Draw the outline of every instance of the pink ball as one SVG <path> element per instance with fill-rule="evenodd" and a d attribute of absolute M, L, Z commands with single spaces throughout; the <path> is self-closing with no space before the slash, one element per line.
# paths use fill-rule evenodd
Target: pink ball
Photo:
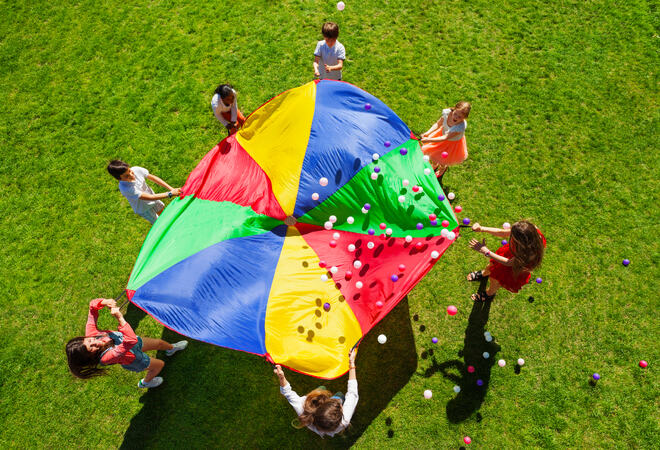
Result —
<path fill-rule="evenodd" d="M 388 226 L 385 223 L 380 223 L 379 227 L 381 227 L 379 228 L 383 230 Z"/>
<path fill-rule="evenodd" d="M 398 267 L 399 271 L 403 271 L 402 272 L 406 269 L 406 267 L 404 264 L 400 264 Z"/>
<path fill-rule="evenodd" d="M 381 308 L 383 307 L 383 303 L 382 301 L 378 301 L 375 303 L 377 307 Z"/>
<path fill-rule="evenodd" d="M 345 3 L 342 1 L 341 1 L 337 3 L 337 8 L 339 11 L 343 11 L 345 8 Z"/>
<path fill-rule="evenodd" d="M 418 192 L 420 190 L 419 186 L 416 186 L 416 185 L 412 187 L 412 191 L 414 192 Z"/>
<path fill-rule="evenodd" d="M 642 359 L 639 363 L 639 366 L 642 368 L 646 368 L 648 365 L 647 361 L 643 360 Z"/>
<path fill-rule="evenodd" d="M 462 211 L 462 207 L 459 205 L 455 207 L 455 211 L 458 213 L 460 213 Z"/>
<path fill-rule="evenodd" d="M 451 316 L 453 316 L 457 314 L 457 310 L 456 306 L 452 305 L 451 305 L 447 307 L 447 313 Z"/>
<path fill-rule="evenodd" d="M 430 213 L 429 218 L 431 221 L 438 219 L 437 218 L 436 214 L 431 214 Z"/>
<path fill-rule="evenodd" d="M 447 220 L 443 220 L 441 223 L 443 227 L 446 227 L 444 228 L 448 227 L 449 223 L 449 221 Z"/>
<path fill-rule="evenodd" d="M 327 266 L 326 265 L 325 261 L 320 261 L 319 263 L 319 267 L 323 268 Z"/>
<path fill-rule="evenodd" d="M 471 442 L 471 438 L 469 436 L 465 436 L 464 439 L 463 438 L 465 444 L 470 444 Z"/>
<path fill-rule="evenodd" d="M 335 248 L 337 244 L 338 243 L 334 240 L 330 240 L 329 245 L 330 247 Z"/>
<path fill-rule="evenodd" d="M 467 371 L 470 373 L 474 373 L 475 371 L 475 370 L 474 366 L 471 366 L 471 365 L 467 367 Z"/>
<path fill-rule="evenodd" d="M 442 152 L 441 155 L 442 158 L 447 158 L 449 156 L 448 152 Z"/>

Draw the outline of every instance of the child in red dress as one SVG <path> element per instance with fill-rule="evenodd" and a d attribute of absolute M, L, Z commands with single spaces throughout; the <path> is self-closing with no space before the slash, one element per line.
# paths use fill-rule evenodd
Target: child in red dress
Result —
<path fill-rule="evenodd" d="M 481 243 L 473 238 L 470 242 L 470 247 L 490 258 L 490 263 L 485 269 L 468 274 L 467 281 L 479 281 L 489 277 L 489 285 L 486 291 L 473 294 L 471 298 L 475 301 L 491 301 L 501 286 L 513 293 L 517 293 L 531 278 L 531 271 L 540 265 L 543 258 L 546 241 L 541 231 L 529 221 L 524 220 L 515 223 L 510 229 L 488 228 L 476 223 L 471 227 L 474 232 L 486 232 L 500 238 L 508 238 L 509 242 L 501 247 L 493 254 L 485 245 L 485 238 Z"/>

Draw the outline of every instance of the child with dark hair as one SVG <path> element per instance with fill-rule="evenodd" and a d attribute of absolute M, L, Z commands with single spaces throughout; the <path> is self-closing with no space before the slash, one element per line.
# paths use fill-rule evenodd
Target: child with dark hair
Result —
<path fill-rule="evenodd" d="M 246 119 L 237 106 L 237 93 L 230 84 L 221 84 L 215 90 L 211 103 L 214 114 L 218 121 L 226 127 L 229 136 L 235 133 L 243 126 Z"/>
<path fill-rule="evenodd" d="M 131 167 L 123 161 L 119 160 L 111 160 L 107 167 L 108 172 L 119 181 L 119 191 L 126 197 L 134 212 L 153 224 L 156 220 L 164 208 L 164 204 L 161 199 L 169 198 L 180 195 L 180 188 L 173 188 L 160 178 L 155 175 L 149 173 L 147 169 L 137 166 Z M 167 189 L 169 192 L 155 194 L 153 190 L 146 182 L 147 179 Z"/>
<path fill-rule="evenodd" d="M 489 284 L 486 292 L 478 292 L 470 297 L 475 301 L 491 301 L 501 286 L 511 292 L 516 293 L 531 280 L 531 271 L 541 264 L 546 246 L 546 239 L 538 228 L 529 221 L 523 220 L 513 224 L 510 229 L 504 229 L 483 227 L 477 222 L 471 227 L 474 232 L 485 232 L 500 238 L 507 238 L 508 242 L 500 247 L 494 254 L 485 246 L 485 238 L 482 242 L 472 239 L 469 244 L 471 248 L 483 254 L 490 259 L 490 263 L 485 269 L 468 274 L 467 281 L 479 281 L 489 277 Z"/>
<path fill-rule="evenodd" d="M 66 351 L 69 369 L 74 376 L 83 379 L 87 379 L 96 376 L 102 375 L 107 371 L 102 367 L 114 364 L 121 364 L 124 369 L 135 372 L 147 371 L 146 376 L 138 382 L 138 388 L 146 388 L 157 387 L 163 382 L 162 378 L 157 376 L 165 364 L 162 360 L 151 358 L 144 352 L 151 350 L 165 350 L 167 357 L 186 348 L 188 342 L 184 340 L 171 345 L 161 339 L 143 338 L 136 336 L 131 326 L 125 320 L 120 310 L 113 299 L 94 299 L 90 303 L 85 335 L 71 339 L 66 346 Z M 118 321 L 117 331 L 97 330 L 98 311 L 105 307 L 110 308 L 110 312 Z"/>
<path fill-rule="evenodd" d="M 339 33 L 339 28 L 337 24 L 333 22 L 325 22 L 322 27 L 322 32 L 323 40 L 318 41 L 314 53 L 315 58 L 313 64 L 315 77 L 322 79 L 342 80 L 342 75 L 343 63 L 346 58 L 345 49 L 343 45 L 337 40 Z"/>
<path fill-rule="evenodd" d="M 345 430 L 349 425 L 359 399 L 355 363 L 356 349 L 353 349 L 349 355 L 349 375 L 347 392 L 345 396 L 340 392 L 333 394 L 321 386 L 312 391 L 305 396 L 301 397 L 292 389 L 279 365 L 275 366 L 274 373 L 279 377 L 280 391 L 287 399 L 298 415 L 298 420 L 301 426 L 305 426 L 322 437 L 326 435 L 332 436 Z"/>
<path fill-rule="evenodd" d="M 466 119 L 469 115 L 471 108 L 470 102 L 460 101 L 452 108 L 443 109 L 441 118 L 427 131 L 421 136 L 422 148 L 423 153 L 429 156 L 432 164 L 436 171 L 436 175 L 440 180 L 449 166 L 459 164 L 466 160 L 468 156 L 466 141 L 464 136 L 467 125 Z"/>

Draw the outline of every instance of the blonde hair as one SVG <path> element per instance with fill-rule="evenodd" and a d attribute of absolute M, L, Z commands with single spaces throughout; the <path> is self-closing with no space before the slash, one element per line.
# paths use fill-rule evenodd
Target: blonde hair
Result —
<path fill-rule="evenodd" d="M 464 101 L 460 101 L 454 106 L 455 107 L 450 109 L 454 110 L 465 111 L 465 117 L 466 119 L 469 115 L 471 108 L 471 104 L 468 102 Z"/>
<path fill-rule="evenodd" d="M 300 423 L 304 426 L 314 425 L 318 430 L 326 432 L 331 432 L 335 430 L 340 426 L 343 416 L 343 411 L 341 401 L 336 398 L 331 398 L 332 394 L 330 391 L 317 389 L 312 391 L 307 395 L 303 408 L 303 412 L 299 417 Z"/>

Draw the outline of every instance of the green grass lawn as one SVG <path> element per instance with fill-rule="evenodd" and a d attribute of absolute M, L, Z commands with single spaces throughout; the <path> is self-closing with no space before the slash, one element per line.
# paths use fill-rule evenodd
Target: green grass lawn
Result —
<path fill-rule="evenodd" d="M 106 1 L 53 2 L 0 0 L 0 185 L 1 237 L 0 448 L 267 447 L 459 448 L 465 435 L 472 436 L 474 448 L 657 448 L 660 437 L 659 329 L 660 181 L 658 85 L 660 19 L 655 1 L 439 1 L 351 0 L 340 14 L 333 1 L 247 0 L 242 2 Z M 138 376 L 116 367 L 104 378 L 83 382 L 68 374 L 63 348 L 68 338 L 82 333 L 89 299 L 117 295 L 124 286 L 150 224 L 133 214 L 105 169 L 108 159 L 120 158 L 145 167 L 177 187 L 224 133 L 211 112 L 210 99 L 217 83 L 231 81 L 239 93 L 239 106 L 247 114 L 278 93 L 311 80 L 314 47 L 324 20 L 336 20 L 348 55 L 343 78 L 383 99 L 416 133 L 426 130 L 444 108 L 464 99 L 473 103 L 467 134 L 470 158 L 445 176 L 446 189 L 455 192 L 466 217 L 494 226 L 528 217 L 542 229 L 548 240 L 547 256 L 535 275 L 544 279 L 515 295 L 502 291 L 491 305 L 474 305 L 468 296 L 476 289 L 464 276 L 487 261 L 467 248 L 466 232 L 400 305 L 363 340 L 357 362 L 361 399 L 347 435 L 325 440 L 289 425 L 295 414 L 279 393 L 271 367 L 258 357 L 197 342 L 167 362 L 164 386 L 147 392 L 135 388 Z M 131 305 L 126 316 L 139 334 L 173 340 L 179 337 Z M 286 372 L 295 389 L 301 394 L 319 384 L 316 379 Z M 464 365 L 477 360 L 486 386 L 478 389 Z M 345 389 L 344 377 L 325 384 L 332 389 Z M 603 376 L 595 387 L 588 383 L 593 371 Z M 452 303 L 460 310 L 453 318 L 444 311 Z M 518 357 L 527 361 L 518 374 L 513 366 Z M 488 345 L 482 338 L 486 329 L 496 338 Z M 379 333 L 389 336 L 385 346 L 375 342 Z M 112 326 L 113 320 L 104 314 L 100 325 Z M 650 362 L 645 371 L 636 365 L 641 358 Z M 423 390 L 432 389 L 433 399 L 424 400 Z M 487 363 L 480 359 L 483 350 L 492 353 Z"/>

